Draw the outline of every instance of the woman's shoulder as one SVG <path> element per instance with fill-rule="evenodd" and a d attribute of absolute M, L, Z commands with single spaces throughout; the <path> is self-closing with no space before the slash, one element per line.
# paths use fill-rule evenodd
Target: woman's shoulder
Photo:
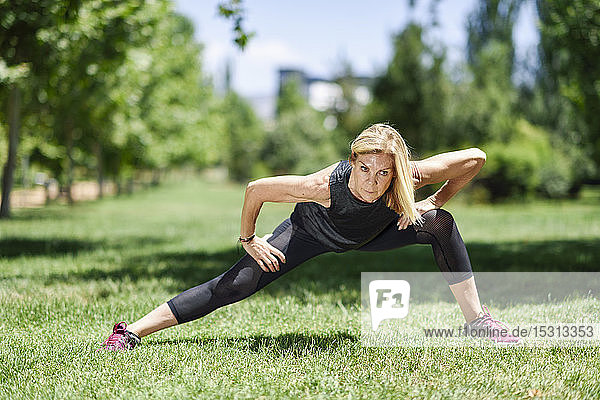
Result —
<path fill-rule="evenodd" d="M 326 167 L 321 170 L 311 174 L 314 180 L 316 192 L 318 193 L 318 203 L 328 207 L 330 198 L 330 182 L 332 174 L 343 164 L 343 161 L 338 161 Z"/>
<path fill-rule="evenodd" d="M 344 161 L 343 160 L 334 163 L 313 174 L 316 180 L 320 185 L 325 186 L 329 189 L 329 184 L 332 174 L 337 170 L 343 165 Z"/>
<path fill-rule="evenodd" d="M 316 172 L 310 175 L 315 176 L 329 176 L 345 161 L 341 160 L 343 161 L 338 161 Z"/>

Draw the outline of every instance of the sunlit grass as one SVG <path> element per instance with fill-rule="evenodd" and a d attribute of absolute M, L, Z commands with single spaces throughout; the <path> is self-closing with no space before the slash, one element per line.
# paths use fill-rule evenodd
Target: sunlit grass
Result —
<path fill-rule="evenodd" d="M 219 275 L 245 253 L 236 244 L 244 188 L 193 180 L 169 183 L 131 196 L 75 205 L 72 209 L 59 205 L 37 210 L 16 210 L 14 220 L 0 221 L 0 397 L 5 398 L 262 398 L 526 398 L 537 394 L 551 398 L 594 398 L 600 390 L 597 377 L 600 362 L 595 348 L 504 349 L 490 348 L 364 348 L 360 340 L 360 273 L 368 271 L 437 271 L 429 246 L 416 246 L 380 253 L 325 254 L 309 261 L 246 300 L 217 310 L 202 319 L 151 335 L 133 352 L 118 354 L 94 352 L 118 320 L 133 321 L 179 292 Z M 575 202 L 541 202 L 524 205 L 470 206 L 457 201 L 445 207 L 454 214 L 476 271 L 595 271 L 600 263 L 600 223 L 596 201 L 586 200 Z M 292 204 L 265 204 L 256 230 L 261 236 L 269 232 L 292 211 Z M 498 316 L 516 321 L 524 312 L 543 312 L 517 305 L 496 309 Z M 454 303 L 441 303 L 434 308 L 453 324 L 461 322 L 460 312 Z M 565 309 L 544 308 L 543 313 L 563 319 Z M 597 299 L 586 305 L 597 311 Z M 572 306 L 583 306 L 574 299 Z"/>

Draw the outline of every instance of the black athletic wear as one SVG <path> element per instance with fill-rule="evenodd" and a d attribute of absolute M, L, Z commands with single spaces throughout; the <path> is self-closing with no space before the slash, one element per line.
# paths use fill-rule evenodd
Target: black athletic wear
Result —
<path fill-rule="evenodd" d="M 348 162 L 341 161 L 333 172 L 330 179 L 331 206 L 327 208 L 312 202 L 297 204 L 292 215 L 278 226 L 267 241 L 285 254 L 286 263 L 279 262 L 280 270 L 275 272 L 264 272 L 250 255 L 246 254 L 228 270 L 211 280 L 181 293 L 167 302 L 179 323 L 195 320 L 222 306 L 244 299 L 310 258 L 328 252 L 342 252 L 352 249 L 360 251 L 383 251 L 418 243 L 432 245 L 436 262 L 449 284 L 458 283 L 473 276 L 466 248 L 451 214 L 443 209 L 432 210 L 423 214 L 424 222 L 421 226 L 409 225 L 406 229 L 398 230 L 396 223 L 399 215 L 385 206 L 380 199 L 373 203 L 366 203 L 354 198 L 347 185 L 351 169 Z"/>
<path fill-rule="evenodd" d="M 364 202 L 355 197 L 350 191 L 348 184 L 352 167 L 347 160 L 342 160 L 330 175 L 330 207 L 328 208 L 314 202 L 307 202 L 297 203 L 293 212 L 290 217 L 291 222 L 301 227 L 325 246 L 335 252 L 342 252 L 360 247 L 374 238 L 391 222 L 397 220 L 398 216 L 396 212 L 386 206 L 383 195 L 373 203 Z"/>

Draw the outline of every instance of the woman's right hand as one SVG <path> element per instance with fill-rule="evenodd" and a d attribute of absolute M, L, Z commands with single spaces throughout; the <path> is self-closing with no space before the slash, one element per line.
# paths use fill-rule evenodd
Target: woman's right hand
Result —
<path fill-rule="evenodd" d="M 279 271 L 279 260 L 274 256 L 276 256 L 284 263 L 286 262 L 284 254 L 278 249 L 267 242 L 267 238 L 273 234 L 268 234 L 262 238 L 255 236 L 250 242 L 242 242 L 243 247 L 249 255 L 255 259 L 261 269 L 266 272 L 272 272 Z"/>

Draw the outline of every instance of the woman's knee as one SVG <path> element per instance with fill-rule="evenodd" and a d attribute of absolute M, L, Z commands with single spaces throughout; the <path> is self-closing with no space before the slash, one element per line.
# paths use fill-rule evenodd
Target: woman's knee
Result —
<path fill-rule="evenodd" d="M 254 259 L 247 254 L 229 270 L 224 273 L 217 283 L 213 290 L 213 294 L 217 297 L 224 298 L 244 298 L 255 292 L 260 276 L 261 272 L 260 268 Z"/>
<path fill-rule="evenodd" d="M 446 235 L 451 233 L 454 227 L 455 223 L 454 218 L 451 213 L 446 210 L 442 209 L 434 209 L 436 210 L 431 210 L 423 214 L 423 217 L 425 221 L 420 229 L 417 230 L 421 231 L 425 231 L 429 233 L 437 236 L 442 235 Z"/>

